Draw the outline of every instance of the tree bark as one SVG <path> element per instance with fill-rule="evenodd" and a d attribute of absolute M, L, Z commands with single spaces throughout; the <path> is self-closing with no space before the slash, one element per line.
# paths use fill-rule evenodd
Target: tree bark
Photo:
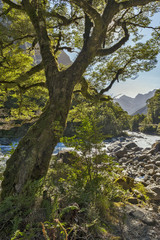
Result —
<path fill-rule="evenodd" d="M 54 90 L 54 96 L 50 100 L 45 110 L 42 114 L 37 122 L 31 127 L 26 135 L 20 141 L 18 146 L 15 151 L 7 162 L 6 169 L 4 173 L 4 179 L 2 183 L 2 189 L 1 198 L 3 199 L 8 196 L 22 193 L 27 182 L 37 180 L 43 177 L 47 172 L 52 153 L 64 131 L 67 117 L 70 106 L 73 89 L 74 87 L 70 78 L 67 78 L 60 73 L 56 80 L 54 81 L 58 83 L 56 88 Z"/>

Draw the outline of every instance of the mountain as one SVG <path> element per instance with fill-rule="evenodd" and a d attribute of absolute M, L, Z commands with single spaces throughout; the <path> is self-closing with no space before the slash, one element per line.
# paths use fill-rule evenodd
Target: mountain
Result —
<path fill-rule="evenodd" d="M 69 56 L 62 50 L 58 57 L 58 63 L 60 64 L 64 64 L 62 65 L 68 66 L 72 64 L 72 61 L 71 61 Z M 39 64 L 42 60 L 41 56 L 40 51 L 39 45 L 37 44 L 34 51 L 34 62 L 35 64 Z M 27 48 L 28 44 L 29 43 L 25 43 L 24 48 L 24 49 Z"/>
<path fill-rule="evenodd" d="M 135 112 L 130 115 L 134 116 L 133 115 L 141 114 L 145 114 L 146 116 L 147 112 L 147 105 L 145 105 L 145 106 L 141 108 Z"/>
<path fill-rule="evenodd" d="M 62 51 L 59 56 L 58 59 L 59 65 L 61 63 L 62 64 L 68 66 L 66 65 L 71 65 L 72 63 L 72 61 L 71 61 L 69 56 L 63 51 Z"/>
<path fill-rule="evenodd" d="M 116 99 L 115 102 L 118 102 L 123 109 L 128 112 L 129 115 L 134 115 L 140 113 L 140 114 L 143 113 L 145 114 L 146 112 L 146 101 L 152 97 L 154 96 L 156 89 L 153 90 L 145 94 L 138 94 L 135 98 L 129 97 L 125 95 L 121 96 L 121 97 Z"/>

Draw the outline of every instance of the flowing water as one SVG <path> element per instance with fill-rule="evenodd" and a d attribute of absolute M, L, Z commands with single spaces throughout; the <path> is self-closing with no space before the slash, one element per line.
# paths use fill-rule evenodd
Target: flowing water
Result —
<path fill-rule="evenodd" d="M 152 135 L 148 135 L 143 133 L 139 133 L 128 131 L 127 130 L 128 136 L 129 137 L 123 137 L 113 138 L 105 141 L 105 146 L 104 148 L 107 152 L 107 149 L 109 146 L 117 141 L 134 142 L 140 147 L 144 149 L 145 148 L 151 148 L 151 147 L 156 141 L 160 141 L 160 136 Z M 0 145 L 0 178 L 1 180 L 1 176 L 6 164 L 7 159 L 9 158 L 10 154 L 14 149 L 17 146 L 19 139 L 17 139 L 12 141 L 12 144 L 8 145 L 7 144 L 3 145 L 4 144 Z M 53 153 L 54 155 L 58 153 L 60 151 L 66 149 L 74 149 L 72 148 L 68 148 L 62 143 L 58 143 Z"/>

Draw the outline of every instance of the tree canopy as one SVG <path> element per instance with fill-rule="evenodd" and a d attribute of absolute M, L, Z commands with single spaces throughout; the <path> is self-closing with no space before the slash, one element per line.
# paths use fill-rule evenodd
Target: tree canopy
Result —
<path fill-rule="evenodd" d="M 111 98 L 104 95 L 109 90 L 116 81 L 123 80 L 136 77 L 139 71 L 148 71 L 156 66 L 156 57 L 159 52 L 159 27 L 154 28 L 151 24 L 151 19 L 153 15 L 159 11 L 160 1 L 156 0 L 131 0 L 127 1 L 113 0 L 104 1 L 88 0 L 59 0 L 55 1 L 27 0 L 18 1 L 2 0 L 0 16 L 1 20 L 0 25 L 0 62 L 1 106 L 5 103 L 7 96 L 11 95 L 17 106 L 10 113 L 10 117 L 18 117 L 22 119 L 26 118 L 31 119 L 36 116 L 39 119 L 20 142 L 16 150 L 9 160 L 4 175 L 2 197 L 15 193 L 21 193 L 25 184 L 29 179 L 33 180 L 38 179 L 45 175 L 47 171 L 52 152 L 64 131 L 73 93 L 76 92 L 81 94 L 92 101 L 107 101 Z M 57 58 L 61 50 L 72 52 L 77 52 L 77 57 L 71 66 L 65 67 L 58 63 Z M 144 42 L 143 37 L 140 33 L 142 28 L 147 28 L 152 31 L 151 38 Z M 42 61 L 37 64 L 34 57 L 37 45 L 39 49 Z M 37 105 L 37 101 L 42 98 L 45 99 L 42 104 Z M 16 175 L 14 168 L 18 169 Z M 133 41 L 128 42 L 129 38 Z"/>
<path fill-rule="evenodd" d="M 58 54 L 63 50 L 77 53 L 77 58 L 70 68 L 78 75 L 79 70 L 85 78 L 79 79 L 76 91 L 80 92 L 86 97 L 93 100 L 103 98 L 103 94 L 117 81 L 136 77 L 139 71 L 148 71 L 154 67 L 156 63 L 156 57 L 159 51 L 159 27 L 155 28 L 150 24 L 152 15 L 160 10 L 158 1 L 107 1 L 76 1 L 39 1 L 35 3 L 27 1 L 18 2 L 13 2 L 4 0 L 1 6 L 1 16 L 0 30 L 1 34 L 0 45 L 0 72 L 1 76 L 0 81 L 1 86 L 0 93 L 2 107 L 8 96 L 12 96 L 17 104 L 10 112 L 12 118 L 30 119 L 34 116 L 40 114 L 44 104 L 37 105 L 37 100 L 40 101 L 41 97 L 48 99 L 48 94 L 47 87 L 43 69 L 44 67 L 44 59 L 36 65 L 36 61 L 40 49 L 37 50 L 40 26 L 35 28 L 34 23 L 39 25 L 42 17 L 45 25 L 45 35 L 43 32 L 44 44 L 50 48 L 50 53 L 54 58 L 55 64 L 57 71 L 65 71 L 63 66 L 59 65 L 57 61 Z M 142 28 L 148 28 L 152 31 L 151 38 L 143 43 L 143 35 L 139 34 Z M 29 4 L 33 11 L 29 13 L 25 4 Z M 76 64 L 83 59 L 83 63 L 78 70 Z M 125 45 L 129 38 L 133 40 L 131 41 Z M 89 87 L 91 91 L 88 91 Z"/>

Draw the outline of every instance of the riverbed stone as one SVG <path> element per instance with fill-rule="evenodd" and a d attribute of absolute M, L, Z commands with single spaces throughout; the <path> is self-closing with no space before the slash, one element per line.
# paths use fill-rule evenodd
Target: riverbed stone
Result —
<path fill-rule="evenodd" d="M 155 169 L 157 167 L 153 164 L 146 164 L 145 167 L 145 169 L 150 170 L 151 169 Z"/>
<path fill-rule="evenodd" d="M 152 199 L 150 200 L 154 200 L 159 201 L 160 199 L 160 185 L 158 185 L 152 184 L 154 185 L 150 185 L 146 188 L 147 190 L 147 195 Z"/>
<path fill-rule="evenodd" d="M 152 150 L 151 148 L 152 153 L 156 153 L 160 152 L 160 141 L 158 141 L 152 145 Z"/>
<path fill-rule="evenodd" d="M 127 149 L 132 149 L 138 147 L 136 143 L 132 142 L 127 143 L 125 146 Z"/>
<path fill-rule="evenodd" d="M 156 161 L 155 159 L 155 163 L 159 168 L 160 166 L 160 161 Z"/>
<path fill-rule="evenodd" d="M 128 198 L 128 202 L 132 204 L 138 204 L 138 199 L 135 197 L 130 197 L 132 198 Z"/>
<path fill-rule="evenodd" d="M 127 152 L 127 149 L 124 147 L 119 150 L 115 152 L 115 154 L 118 158 L 122 158 Z"/>
<path fill-rule="evenodd" d="M 160 157 L 159 152 L 155 157 L 156 162 L 157 161 L 160 161 Z"/>
<path fill-rule="evenodd" d="M 124 210 L 124 222 L 121 226 L 121 230 L 123 237 L 123 239 L 128 240 L 159 240 L 160 232 L 160 221 L 159 223 L 160 218 L 158 214 L 152 212 L 147 209 L 141 208 L 139 206 L 129 204 L 131 205 L 127 205 Z"/>
<path fill-rule="evenodd" d="M 143 154 L 139 156 L 138 157 L 139 162 L 140 161 L 149 159 L 149 156 L 147 154 Z"/>

